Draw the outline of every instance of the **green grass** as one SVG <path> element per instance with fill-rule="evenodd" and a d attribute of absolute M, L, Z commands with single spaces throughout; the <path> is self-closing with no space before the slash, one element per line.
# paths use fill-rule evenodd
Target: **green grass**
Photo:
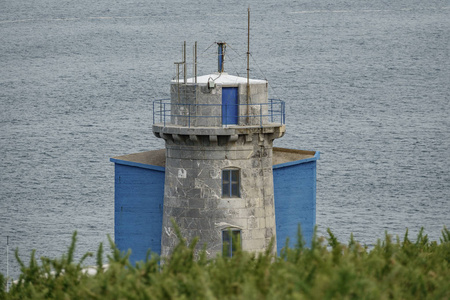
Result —
<path fill-rule="evenodd" d="M 179 236 L 180 242 L 171 256 L 161 261 L 159 257 L 149 254 L 147 259 L 133 266 L 128 262 L 129 253 L 121 253 L 111 242 L 112 252 L 108 257 L 109 269 L 102 270 L 103 247 L 100 243 L 97 255 L 98 274 L 89 276 L 83 272 L 83 260 L 92 254 L 88 253 L 78 262 L 73 261 L 76 239 L 75 232 L 67 254 L 58 259 L 41 258 L 39 264 L 32 251 L 29 266 L 24 265 L 16 253 L 16 258 L 21 266 L 21 273 L 17 283 L 11 286 L 8 294 L 5 289 L 6 278 L 0 274 L 0 299 L 450 299 L 450 231 L 444 228 L 439 242 L 429 240 L 422 230 L 414 241 L 409 240 L 407 231 L 403 238 L 393 238 L 387 234 L 370 250 L 356 242 L 352 236 L 347 244 L 340 243 L 329 229 L 327 238 L 314 236 L 311 246 L 307 249 L 300 233 L 295 247 L 283 249 L 278 257 L 268 252 L 257 254 L 239 251 L 231 258 L 219 256 L 209 261 L 203 251 L 199 256 L 195 255 L 196 240 L 189 245 Z"/>

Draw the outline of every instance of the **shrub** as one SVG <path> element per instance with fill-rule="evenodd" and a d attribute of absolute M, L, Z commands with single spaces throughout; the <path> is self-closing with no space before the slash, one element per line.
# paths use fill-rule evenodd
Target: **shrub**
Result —
<path fill-rule="evenodd" d="M 278 258 L 269 251 L 258 254 L 238 251 L 230 258 L 221 256 L 208 260 L 205 251 L 195 258 L 196 239 L 189 244 L 177 233 L 180 241 L 171 256 L 162 260 L 156 255 L 148 253 L 146 260 L 132 266 L 128 259 L 130 253 L 120 252 L 110 239 L 112 252 L 108 257 L 109 264 L 106 270 L 103 264 L 103 244 L 97 251 L 97 273 L 89 275 L 82 265 L 85 258 L 93 255 L 87 252 L 77 264 L 73 261 L 76 239 L 76 231 L 67 253 L 59 259 L 42 258 L 38 264 L 33 250 L 28 267 L 21 261 L 16 251 L 16 257 L 21 267 L 21 273 L 17 282 L 11 286 L 9 293 L 5 291 L 5 278 L 0 273 L 0 299 L 7 299 L 450 299 L 450 232 L 444 227 L 440 243 L 428 239 L 422 229 L 414 242 L 409 239 L 407 230 L 403 239 L 394 239 L 386 233 L 383 240 L 378 240 L 374 248 L 370 250 L 356 242 L 351 235 L 348 244 L 341 244 L 329 229 L 327 238 L 314 236 L 310 247 L 306 248 L 299 228 L 296 246 L 292 248 L 287 247 L 289 240 Z"/>

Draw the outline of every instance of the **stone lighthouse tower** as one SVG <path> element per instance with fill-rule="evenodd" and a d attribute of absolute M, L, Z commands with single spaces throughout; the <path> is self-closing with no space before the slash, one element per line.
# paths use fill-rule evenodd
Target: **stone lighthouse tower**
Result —
<path fill-rule="evenodd" d="M 161 255 L 168 255 L 178 242 L 171 220 L 174 220 L 181 230 L 183 236 L 189 240 L 199 236 L 198 248 L 205 246 L 210 257 L 220 253 L 231 256 L 239 243 L 244 251 L 258 252 L 266 250 L 271 240 L 276 238 L 276 228 L 272 160 L 274 139 L 282 137 L 285 131 L 284 118 L 284 101 L 268 99 L 268 83 L 264 80 L 257 80 L 229 75 L 223 69 L 224 43 L 219 43 L 219 65 L 217 73 L 181 80 L 172 80 L 170 88 L 171 101 L 159 101 L 154 109 L 159 119 L 153 126 L 154 135 L 165 140 L 165 172 L 161 246 Z"/>
<path fill-rule="evenodd" d="M 153 131 L 156 137 L 165 139 L 165 149 L 156 149 L 114 157 L 110 159 L 114 164 L 114 240 L 121 252 L 131 250 L 130 262 L 134 263 L 146 259 L 149 249 L 154 253 L 165 256 L 170 254 L 178 242 L 171 220 L 175 221 L 188 241 L 199 236 L 198 248 L 205 246 L 210 257 L 220 254 L 231 256 L 239 245 L 244 251 L 259 252 L 267 249 L 270 241 L 274 239 L 274 248 L 269 250 L 278 252 L 287 245 L 287 239 L 295 240 L 299 223 L 307 245 L 312 241 L 316 219 L 316 166 L 321 154 L 317 151 L 273 147 L 273 141 L 285 134 L 285 110 L 283 101 L 268 99 L 267 81 L 247 78 L 232 76 L 224 72 L 223 62 L 225 43 L 219 43 L 218 72 L 200 77 L 186 78 L 173 80 L 170 85 L 171 99 L 153 101 Z M 186 71 L 185 50 L 182 64 Z"/>

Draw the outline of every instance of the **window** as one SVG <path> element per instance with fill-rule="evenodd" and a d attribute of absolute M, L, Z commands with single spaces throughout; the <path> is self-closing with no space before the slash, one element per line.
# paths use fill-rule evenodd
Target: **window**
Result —
<path fill-rule="evenodd" d="M 227 169 L 222 171 L 222 197 L 227 198 L 236 197 L 240 197 L 240 173 L 238 169 Z"/>
<path fill-rule="evenodd" d="M 234 230 L 228 229 L 223 231 L 222 232 L 223 252 L 223 256 L 228 257 L 232 257 L 234 252 L 241 248 L 241 231 L 239 230 Z"/>

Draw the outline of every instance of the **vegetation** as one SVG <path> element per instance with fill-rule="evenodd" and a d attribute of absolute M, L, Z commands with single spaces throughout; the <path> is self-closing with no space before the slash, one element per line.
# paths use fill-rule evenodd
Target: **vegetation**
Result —
<path fill-rule="evenodd" d="M 393 239 L 387 234 L 370 251 L 355 241 L 351 235 L 348 245 L 340 243 L 329 229 L 329 238 L 314 237 L 310 248 L 306 247 L 299 230 L 298 241 L 295 247 L 283 249 L 278 258 L 268 251 L 259 255 L 237 251 L 232 258 L 220 257 L 208 260 L 204 251 L 195 258 L 195 241 L 188 246 L 179 234 L 180 242 L 171 256 L 162 261 L 155 255 L 149 255 L 145 261 L 132 266 L 128 261 L 129 253 L 121 253 L 111 242 L 112 252 L 108 257 L 109 265 L 107 270 L 102 269 L 103 247 L 101 243 L 97 253 L 97 273 L 89 276 L 82 267 L 83 259 L 93 254 L 87 253 L 79 263 L 73 262 L 76 237 L 75 232 L 67 254 L 58 259 L 42 258 L 38 264 L 33 251 L 28 266 L 24 265 L 16 253 L 16 257 L 21 267 L 21 276 L 11 287 L 8 294 L 5 289 L 5 279 L 0 273 L 0 299 L 450 299 L 450 231 L 444 228 L 440 242 L 429 241 L 422 229 L 415 241 L 409 240 L 407 231 L 403 239 Z"/>

